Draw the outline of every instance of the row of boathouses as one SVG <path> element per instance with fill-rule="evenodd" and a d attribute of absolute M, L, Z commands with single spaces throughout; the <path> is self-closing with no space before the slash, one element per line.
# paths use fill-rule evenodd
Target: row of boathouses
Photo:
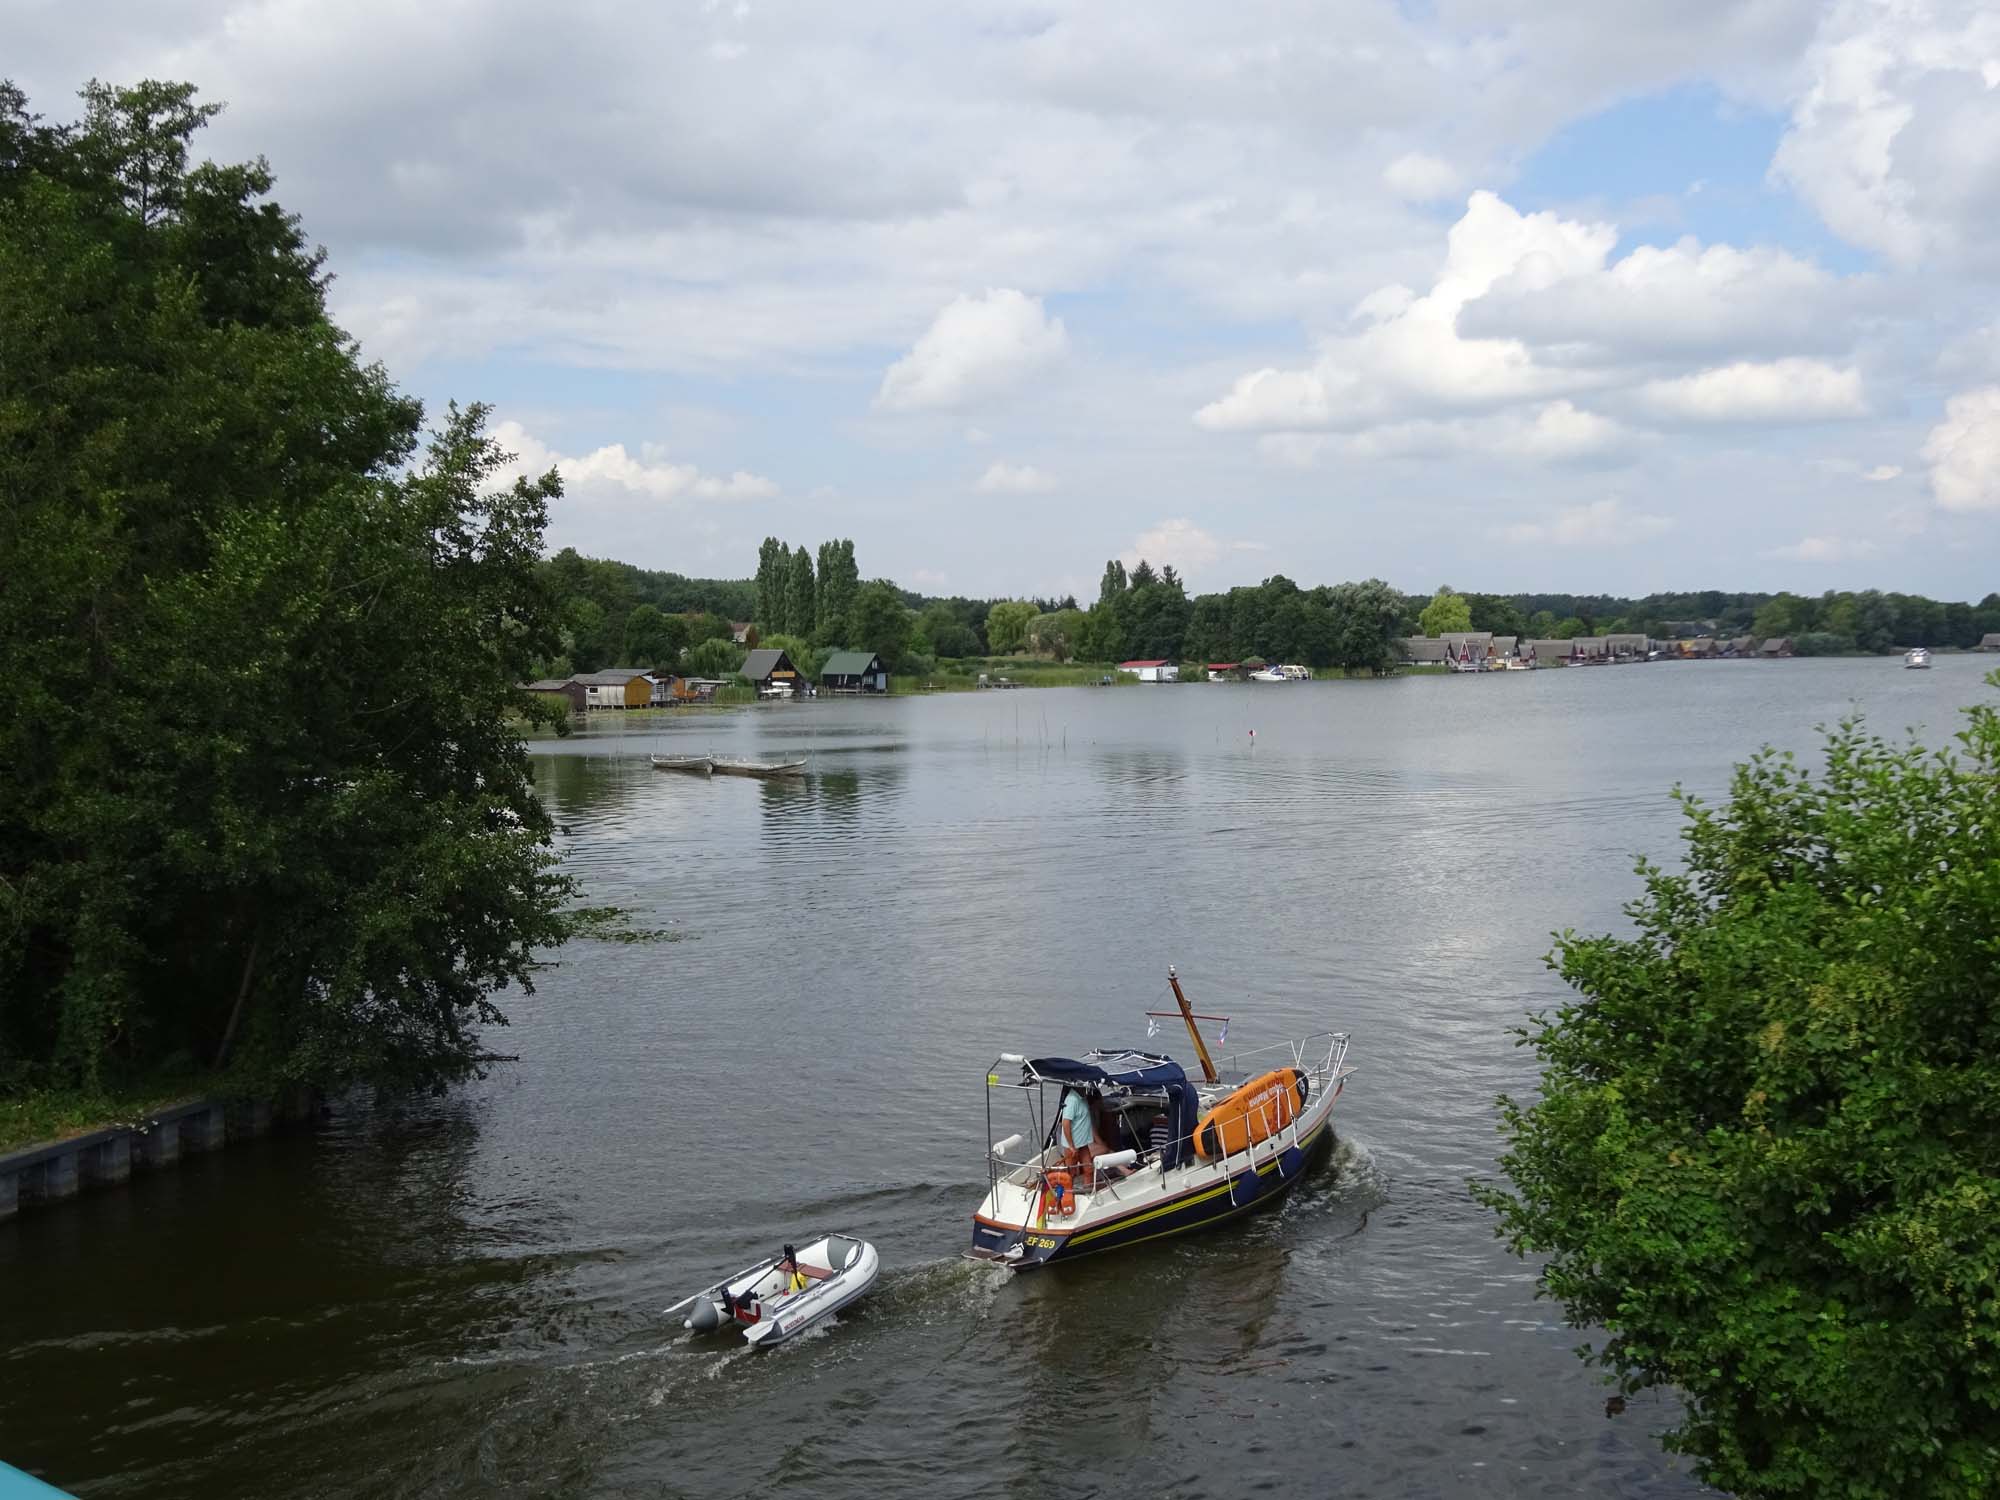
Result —
<path fill-rule="evenodd" d="M 522 684 L 524 691 L 565 701 L 574 712 L 667 707 L 712 701 L 718 689 L 728 685 L 727 680 L 684 676 L 661 668 L 612 668 Z M 821 691 L 831 694 L 882 694 L 888 691 L 889 674 L 877 653 L 862 651 L 834 652 L 821 668 L 816 685 L 797 669 L 785 650 L 764 648 L 750 651 L 736 677 L 757 691 L 760 698 L 783 699 L 812 696 Z"/>

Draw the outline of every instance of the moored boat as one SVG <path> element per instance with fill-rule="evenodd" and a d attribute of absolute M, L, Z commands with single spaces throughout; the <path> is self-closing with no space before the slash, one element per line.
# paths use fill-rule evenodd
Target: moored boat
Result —
<path fill-rule="evenodd" d="M 1233 1056 L 1227 1073 L 1215 1065 L 1197 1027 L 1194 1015 L 1171 968 L 1168 977 L 1201 1065 L 1198 1081 L 1166 1054 L 1104 1049 L 1073 1058 L 1002 1053 L 986 1074 L 989 1136 L 995 1128 L 994 1102 L 1013 1092 L 1026 1116 L 1025 1130 L 993 1143 L 987 1156 L 988 1191 L 975 1213 L 968 1256 L 1025 1270 L 1201 1228 L 1277 1201 L 1333 1144 L 1332 1110 L 1347 1077 L 1348 1034 L 1328 1031 Z M 1087 1147 L 1071 1146 L 1072 1121 L 1084 1109 L 1092 1122 Z"/>
<path fill-rule="evenodd" d="M 795 1251 L 792 1247 L 666 1309 L 667 1314 L 683 1313 L 683 1327 L 698 1332 L 713 1332 L 727 1325 L 741 1330 L 745 1341 L 756 1347 L 770 1346 L 809 1330 L 865 1294 L 878 1275 L 879 1259 L 873 1246 L 851 1236 L 830 1233 Z"/>
<path fill-rule="evenodd" d="M 1927 648 L 1915 647 L 1906 652 L 1904 658 L 1904 666 L 1909 669 L 1928 669 L 1931 665 L 1931 654 Z"/>
<path fill-rule="evenodd" d="M 711 767 L 714 773 L 767 778 L 800 776 L 804 774 L 806 763 L 805 758 L 770 761 L 740 758 L 712 758 Z"/>
<path fill-rule="evenodd" d="M 683 756 L 654 754 L 649 757 L 654 769 L 681 771 L 704 776 L 710 774 L 714 764 L 709 756 Z"/>

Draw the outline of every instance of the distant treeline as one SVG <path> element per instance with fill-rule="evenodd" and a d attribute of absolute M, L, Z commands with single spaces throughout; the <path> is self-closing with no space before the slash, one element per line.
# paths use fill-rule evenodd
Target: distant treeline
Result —
<path fill-rule="evenodd" d="M 814 551 L 766 538 L 755 580 L 699 580 L 561 552 L 543 565 L 565 627 L 564 669 L 683 663 L 685 649 L 728 636 L 727 621 L 752 622 L 762 639 L 786 645 L 807 671 L 829 650 L 849 646 L 879 651 L 894 670 L 921 671 L 937 660 L 1028 652 L 1058 660 L 1280 661 L 1377 671 L 1396 659 L 1400 637 L 1462 628 L 1537 639 L 1634 632 L 1654 637 L 1790 636 L 1801 653 L 1879 652 L 1910 645 L 1969 648 L 2000 628 L 2000 593 L 1973 604 L 1876 591 L 1799 595 L 1716 591 L 1657 593 L 1641 597 L 1539 593 L 1403 593 L 1378 580 L 1304 588 L 1282 574 L 1222 592 L 1191 596 L 1173 567 L 1107 562 L 1096 601 L 1086 608 L 1073 596 L 1006 599 L 925 596 L 881 580 L 861 585 L 851 541 L 827 541 Z M 709 670 L 729 669 L 728 652 L 717 648 L 703 658 Z"/>

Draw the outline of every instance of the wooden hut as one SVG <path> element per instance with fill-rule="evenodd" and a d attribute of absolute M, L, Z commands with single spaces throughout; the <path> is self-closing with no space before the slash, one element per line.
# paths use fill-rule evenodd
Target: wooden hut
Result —
<path fill-rule="evenodd" d="M 866 651 L 850 650 L 832 653 L 823 667 L 819 679 L 822 689 L 837 694 L 879 694 L 888 692 L 889 676 L 878 654 Z"/>

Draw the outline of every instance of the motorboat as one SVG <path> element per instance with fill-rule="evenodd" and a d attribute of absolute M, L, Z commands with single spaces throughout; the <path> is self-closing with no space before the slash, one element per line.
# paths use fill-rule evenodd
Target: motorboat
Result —
<path fill-rule="evenodd" d="M 992 1143 L 987 1156 L 988 1191 L 974 1213 L 969 1258 L 1026 1270 L 1199 1229 L 1278 1201 L 1333 1145 L 1332 1111 L 1348 1076 L 1349 1034 L 1327 1031 L 1233 1055 L 1218 1068 L 1196 1023 L 1227 1018 L 1194 1014 L 1171 967 L 1168 979 L 1199 1059 L 1200 1077 L 1192 1080 L 1180 1064 L 1161 1052 L 1093 1050 L 1077 1058 L 1001 1053 L 985 1077 L 989 1136 L 1006 1125 L 995 1120 L 996 1107 L 1021 1119 L 1022 1129 Z M 1062 1117 L 1070 1095 L 1082 1096 L 1093 1120 L 1092 1144 L 1082 1150 L 1069 1146 Z"/>
<path fill-rule="evenodd" d="M 679 771 L 705 776 L 710 774 L 713 768 L 713 759 L 705 755 L 664 755 L 654 754 L 649 757 L 654 769 Z"/>
<path fill-rule="evenodd" d="M 1904 666 L 1909 669 L 1928 669 L 1931 665 L 1931 654 L 1927 648 L 1916 647 L 1907 651 L 1904 656 Z"/>
<path fill-rule="evenodd" d="M 748 1268 L 666 1309 L 667 1314 L 683 1313 L 683 1328 L 708 1333 L 727 1327 L 740 1329 L 746 1342 L 755 1347 L 769 1347 L 809 1330 L 865 1295 L 877 1277 L 880 1261 L 873 1246 L 850 1235 L 828 1234 L 798 1249 L 786 1245 L 781 1253 Z"/>
<path fill-rule="evenodd" d="M 1273 683 L 1293 680 L 1281 666 L 1268 666 L 1248 673 L 1248 680 L 1255 682 L 1264 682 Z"/>
<path fill-rule="evenodd" d="M 711 769 L 716 774 L 771 778 L 803 776 L 806 765 L 806 758 L 769 761 L 740 758 L 714 757 L 711 761 Z"/>

